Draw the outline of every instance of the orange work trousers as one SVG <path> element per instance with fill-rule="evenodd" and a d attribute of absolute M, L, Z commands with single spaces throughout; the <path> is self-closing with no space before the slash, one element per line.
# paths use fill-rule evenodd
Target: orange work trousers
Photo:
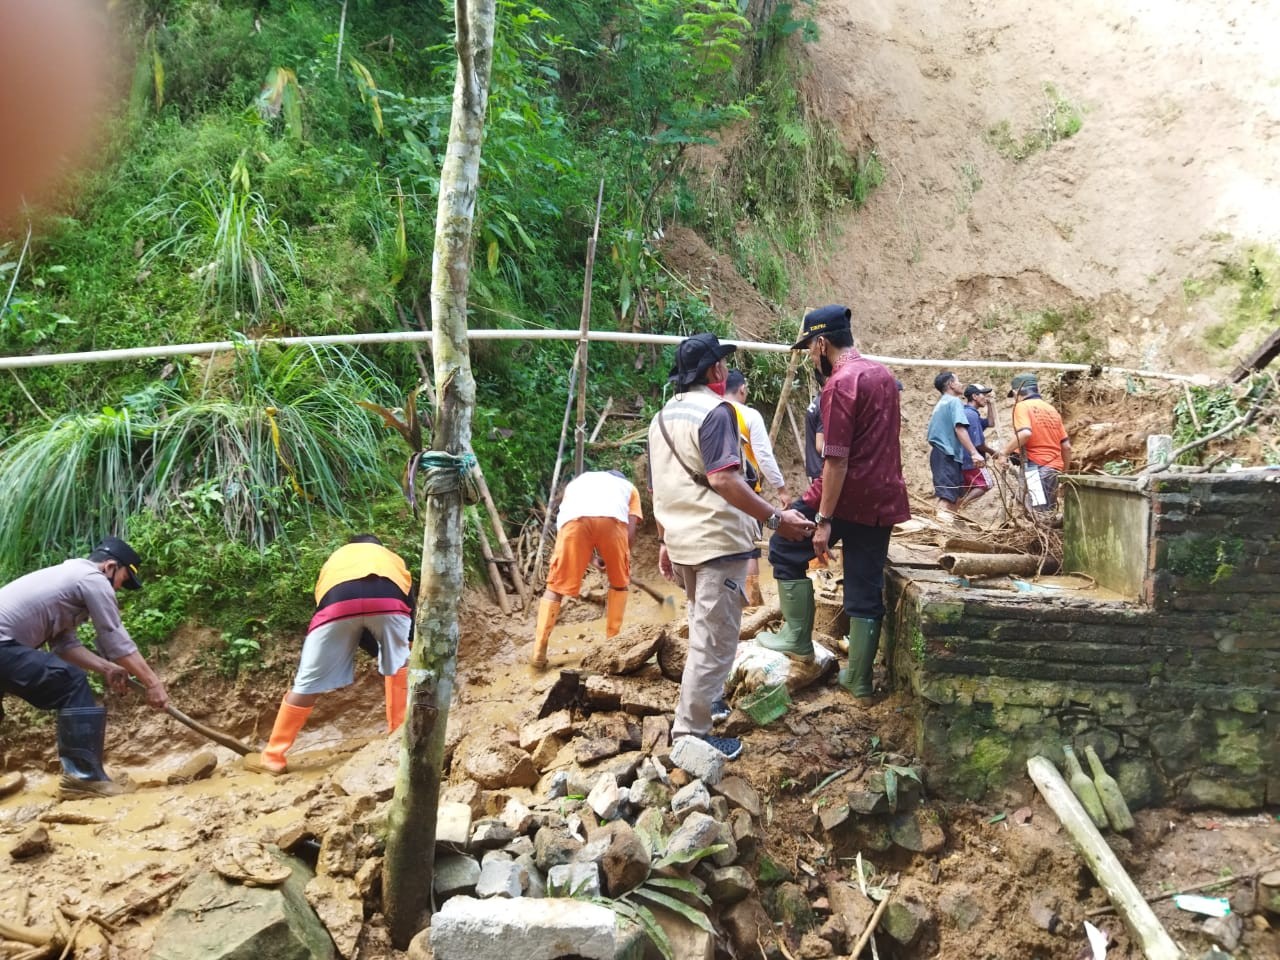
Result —
<path fill-rule="evenodd" d="M 613 518 L 605 517 L 581 517 L 568 522 L 558 532 L 546 584 L 547 589 L 563 596 L 578 596 L 582 581 L 594 552 L 598 552 L 604 562 L 607 578 L 611 588 L 626 588 L 630 582 L 630 554 L 627 525 Z"/>

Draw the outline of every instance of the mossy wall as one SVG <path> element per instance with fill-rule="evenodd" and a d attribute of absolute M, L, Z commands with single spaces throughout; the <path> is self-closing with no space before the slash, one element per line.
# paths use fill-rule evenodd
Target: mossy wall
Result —
<path fill-rule="evenodd" d="M 891 570 L 888 583 L 888 648 L 896 681 L 918 695 L 918 748 L 930 772 L 932 790 L 955 797 L 978 798 L 1024 779 L 1027 757 L 1040 753 L 1061 764 L 1063 743 L 1093 744 L 1135 808 L 1153 804 L 1246 809 L 1280 802 L 1280 633 L 1272 624 L 1280 606 L 1280 471 L 1217 476 L 1169 476 L 1150 485 L 1151 530 L 1140 601 L 1105 601 L 957 587 L 939 571 Z"/>

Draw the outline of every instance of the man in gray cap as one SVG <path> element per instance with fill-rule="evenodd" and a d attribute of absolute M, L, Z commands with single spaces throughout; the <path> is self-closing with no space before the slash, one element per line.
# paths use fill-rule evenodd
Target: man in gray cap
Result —
<path fill-rule="evenodd" d="M 787 540 L 802 540 L 813 532 L 813 522 L 795 509 L 780 511 L 752 490 L 744 477 L 741 435 L 733 407 L 722 396 L 728 369 L 724 359 L 736 348 L 721 344 L 715 335 L 705 332 L 685 339 L 677 348 L 677 361 L 670 377 L 676 392 L 650 424 L 648 439 L 650 482 L 660 541 L 659 570 L 664 577 L 683 586 L 688 600 L 689 645 L 672 732 L 673 737 L 698 736 L 732 760 L 742 751 L 738 738 L 710 736 L 713 701 L 722 696 L 738 642 L 748 558 L 752 552 L 759 522 Z"/>
<path fill-rule="evenodd" d="M 820 397 L 824 437 L 822 476 L 813 482 L 795 507 L 817 524 L 812 541 L 790 542 L 776 536 L 771 539 L 769 557 L 777 583 L 785 622 L 777 634 L 761 634 L 756 641 L 805 663 L 813 662 L 814 590 L 807 576 L 808 562 L 815 556 L 824 557 L 832 544 L 843 543 L 844 609 L 849 619 L 848 667 L 840 672 L 840 683 L 858 699 L 873 695 L 872 673 L 884 613 L 883 592 L 884 569 L 893 525 L 910 518 L 907 493 L 901 468 L 899 386 L 889 369 L 862 356 L 854 347 L 849 308 L 831 304 L 806 314 L 796 349 L 807 349 L 817 373 L 827 378 Z"/>
<path fill-rule="evenodd" d="M 1028 372 L 1013 376 L 1008 397 L 1016 398 L 1012 414 L 1014 436 L 1003 451 L 1007 455 L 1020 454 L 1024 463 L 1027 491 L 1027 507 L 1037 511 L 1053 511 L 1056 507 L 1059 474 L 1064 471 L 1071 458 L 1071 444 L 1060 415 L 1055 408 L 1040 396 L 1036 374 Z"/>
<path fill-rule="evenodd" d="M 126 790 L 107 776 L 102 765 L 107 710 L 96 702 L 84 671 L 100 673 L 111 691 L 123 695 L 130 675 L 142 682 L 149 705 L 160 711 L 168 705 L 166 689 L 122 626 L 116 594 L 121 589 L 140 589 L 139 556 L 129 544 L 116 537 L 106 537 L 86 559 L 72 559 L 28 574 L 0 588 L 0 693 L 12 693 L 39 709 L 57 711 L 57 746 L 63 770 L 59 788 L 63 797 L 117 795 Z M 89 620 L 94 624 L 98 654 L 85 647 L 77 638 L 77 627 Z"/>

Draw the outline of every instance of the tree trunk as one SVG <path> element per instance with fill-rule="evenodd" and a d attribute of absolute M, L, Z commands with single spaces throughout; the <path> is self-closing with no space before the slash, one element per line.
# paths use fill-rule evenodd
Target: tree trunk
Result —
<path fill-rule="evenodd" d="M 394 946 L 401 951 L 427 922 L 431 899 L 437 810 L 447 719 L 455 679 L 459 628 L 457 612 L 463 585 L 462 489 L 458 484 L 441 485 L 446 488 L 426 495 L 423 554 L 415 638 L 409 669 L 409 705 L 403 730 L 399 771 L 390 816 L 384 875 L 384 910 Z M 457 63 L 449 141 L 442 167 L 433 260 L 431 297 L 434 371 L 438 401 L 434 449 L 456 457 L 469 453 L 475 393 L 467 343 L 466 311 L 472 232 L 494 36 L 496 0 L 455 0 Z"/>

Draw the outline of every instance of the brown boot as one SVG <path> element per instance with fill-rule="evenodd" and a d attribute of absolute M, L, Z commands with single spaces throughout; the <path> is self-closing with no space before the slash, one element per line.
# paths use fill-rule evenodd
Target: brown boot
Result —
<path fill-rule="evenodd" d="M 287 698 L 282 700 L 267 746 L 257 758 L 250 754 L 244 761 L 246 768 L 276 775 L 285 773 L 287 769 L 285 754 L 292 746 L 312 711 L 313 707 L 303 707 L 289 703 Z"/>

